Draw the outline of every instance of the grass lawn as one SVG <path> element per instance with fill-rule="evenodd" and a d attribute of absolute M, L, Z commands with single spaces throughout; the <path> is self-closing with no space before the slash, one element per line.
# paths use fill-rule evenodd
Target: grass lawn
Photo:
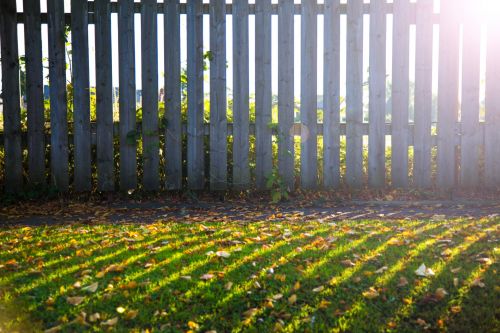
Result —
<path fill-rule="evenodd" d="M 143 332 L 314 332 L 337 331 L 360 332 L 417 332 L 421 331 L 478 332 L 500 332 L 499 225 L 499 219 L 414 220 L 306 221 L 299 215 L 291 214 L 260 222 L 224 222 L 188 223 L 180 221 L 161 221 L 151 224 L 83 224 L 0 228 L 0 332 L 28 331 L 67 332 L 90 331 Z M 429 276 L 418 276 L 415 272 L 422 263 L 432 270 L 424 272 Z"/>

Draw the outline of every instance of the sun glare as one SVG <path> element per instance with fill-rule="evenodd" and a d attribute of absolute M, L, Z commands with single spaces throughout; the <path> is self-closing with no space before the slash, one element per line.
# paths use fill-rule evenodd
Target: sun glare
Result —
<path fill-rule="evenodd" d="M 467 1 L 471 1 L 471 3 L 474 3 L 474 6 L 479 6 L 477 7 L 478 13 L 478 17 L 482 23 L 500 23 L 500 0 L 481 0 L 477 2 L 476 1 L 466 0 Z M 466 10 L 465 15 L 468 15 L 468 12 Z"/>

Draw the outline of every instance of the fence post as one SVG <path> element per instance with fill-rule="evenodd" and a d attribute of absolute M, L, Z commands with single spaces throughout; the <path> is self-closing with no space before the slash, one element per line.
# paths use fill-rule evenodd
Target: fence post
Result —
<path fill-rule="evenodd" d="M 53 185 L 61 192 L 67 192 L 69 184 L 68 147 L 68 124 L 67 111 L 66 80 L 65 39 L 64 0 L 48 0 L 47 4 L 48 16 L 48 25 L 49 65 L 50 95 L 50 112 L 51 134 L 51 176 Z"/>

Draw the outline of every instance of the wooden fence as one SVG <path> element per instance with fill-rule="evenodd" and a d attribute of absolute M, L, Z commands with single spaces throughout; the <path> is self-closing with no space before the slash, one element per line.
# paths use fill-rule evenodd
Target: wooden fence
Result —
<path fill-rule="evenodd" d="M 98 190 L 133 189 L 138 187 L 138 157 L 142 160 L 142 187 L 147 190 L 180 189 L 185 185 L 190 189 L 265 188 L 267 178 L 276 167 L 285 184 L 305 188 L 348 186 L 442 188 L 500 185 L 500 61 L 500 23 L 494 22 L 487 25 L 486 121 L 480 123 L 480 21 L 475 13 L 475 1 L 441 0 L 440 13 L 435 13 L 433 0 L 394 0 L 393 4 L 382 0 L 371 0 L 369 4 L 359 0 L 326 0 L 321 4 L 308 0 L 296 5 L 293 0 L 257 0 L 252 5 L 246 0 L 233 0 L 231 5 L 219 0 L 205 4 L 200 0 L 165 0 L 163 4 L 152 0 L 119 0 L 71 1 L 71 13 L 64 13 L 64 0 L 47 0 L 47 13 L 41 13 L 39 0 L 24 0 L 24 12 L 17 12 L 15 0 L 2 0 L 0 7 L 0 29 L 3 99 L 4 188 L 8 192 L 18 191 L 28 184 L 50 182 L 62 191 L 87 191 L 93 188 L 93 169 L 95 165 Z M 17 24 L 24 24 L 27 80 L 27 134 L 21 130 Z M 118 12 L 119 76 L 119 124 L 113 123 L 111 36 L 111 15 Z M 165 72 L 165 120 L 160 122 L 158 114 L 158 83 L 157 14 L 164 14 Z M 141 14 L 142 91 L 142 123 L 137 123 L 134 36 L 134 13 Z M 73 54 L 73 124 L 67 122 L 66 68 L 63 37 L 66 24 L 71 26 Z M 210 16 L 210 123 L 204 121 L 203 15 Z M 95 24 L 97 123 L 90 122 L 88 24 Z M 272 15 L 278 15 L 278 125 L 270 126 L 272 115 Z M 41 24 L 48 25 L 50 99 L 50 126 L 46 126 L 44 116 Z M 187 16 L 187 123 L 181 122 L 181 49 L 180 16 Z M 438 108 L 437 135 L 432 130 L 433 28 L 439 24 Z M 386 47 L 388 18 L 393 20 L 391 123 L 386 123 Z M 233 123 L 227 121 L 226 45 L 229 41 L 233 50 Z M 324 58 L 324 99 L 322 124 L 317 120 L 317 56 L 321 51 Z M 369 123 L 363 122 L 363 56 L 369 52 Z M 410 28 L 416 25 L 415 94 L 410 97 Z M 301 67 L 294 69 L 294 15 L 301 15 Z M 255 124 L 249 118 L 249 62 L 255 63 Z M 300 124 L 294 121 L 294 74 L 300 70 Z M 340 72 L 346 71 L 346 122 L 341 122 Z M 255 15 L 255 59 L 249 59 L 249 15 Z M 363 17 L 370 14 L 369 49 L 363 49 Z M 317 32 L 319 15 L 324 17 L 324 48 L 318 49 Z M 346 49 L 341 49 L 341 15 L 347 15 Z M 386 134 L 391 136 L 390 173 L 386 169 Z M 226 39 L 226 22 L 232 18 L 233 39 Z M 414 121 L 409 121 L 409 99 L 414 98 Z M 250 158 L 250 137 L 255 137 L 255 156 Z M 300 153 L 300 175 L 295 175 L 295 157 Z M 139 150 L 134 135 L 141 132 L 143 150 Z M 46 146 L 50 148 L 50 169 L 45 166 Z M 278 156 L 273 158 L 273 136 L 277 137 Z M 347 65 L 342 69 L 340 62 L 341 52 L 346 52 Z M 368 159 L 363 158 L 364 139 L 368 138 Z M 433 148 L 437 146 L 436 171 L 433 171 Z M 341 142 L 345 136 L 345 161 L 341 158 Z M 232 152 L 228 160 L 228 136 L 232 137 Z M 300 152 L 294 152 L 296 137 L 300 137 Z M 119 138 L 119 152 L 114 151 L 114 136 Z M 319 156 L 318 139 L 322 137 L 323 151 Z M 187 138 L 187 152 L 183 152 L 183 136 Z M 74 148 L 73 161 L 69 161 L 69 148 Z M 166 160 L 160 163 L 160 147 Z M 116 168 L 114 159 L 117 152 L 120 158 Z M 413 147 L 413 158 L 409 159 L 409 147 Z M 115 182 L 116 171 L 120 182 Z"/>

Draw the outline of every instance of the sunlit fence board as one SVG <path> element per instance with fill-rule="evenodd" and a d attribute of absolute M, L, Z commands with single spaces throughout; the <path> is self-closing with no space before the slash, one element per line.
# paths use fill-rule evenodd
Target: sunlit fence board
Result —
<path fill-rule="evenodd" d="M 271 84 L 272 80 L 271 61 L 271 0 L 262 0 L 256 2 L 255 25 L 255 80 L 256 84 L 255 93 L 255 120 L 256 134 L 255 143 L 256 165 L 255 173 L 256 177 L 256 187 L 259 189 L 265 189 L 266 179 L 272 174 L 272 136 L 270 124 L 271 123 L 272 101 L 272 89 Z"/>
<path fill-rule="evenodd" d="M 477 4 L 469 1 L 465 6 L 466 15 L 464 15 L 462 63 L 462 88 L 461 121 L 462 125 L 461 132 L 461 163 L 460 167 L 461 173 L 461 185 L 465 187 L 473 187 L 478 185 L 479 177 L 480 140 L 479 133 L 480 83 L 480 41 L 481 28 L 479 18 L 477 14 Z"/>
<path fill-rule="evenodd" d="M 210 190 L 225 190 L 227 186 L 227 117 L 226 112 L 227 108 L 226 87 L 226 20 L 225 3 L 221 1 L 212 0 L 210 5 L 210 47 L 211 51 L 210 86 L 210 183 Z"/>
<path fill-rule="evenodd" d="M 73 49 L 72 55 L 73 57 L 73 92 L 74 142 L 74 157 L 75 161 L 74 178 L 75 191 L 88 191 L 92 189 L 91 178 L 91 150 L 90 127 L 90 98 L 88 36 L 88 28 L 87 1 L 73 0 L 71 2 L 72 13 L 71 32 L 71 41 Z"/>
<path fill-rule="evenodd" d="M 317 22 L 316 7 L 313 1 L 307 1 L 302 4 L 301 25 L 301 103 L 300 111 L 302 127 L 301 138 L 301 186 L 306 189 L 311 189 L 316 187 L 317 183 L 317 135 L 316 131 L 317 115 Z"/>
<path fill-rule="evenodd" d="M 111 191 L 115 189 L 114 180 L 113 115 L 112 88 L 112 74 L 111 33 L 110 0 L 96 0 L 95 7 L 96 22 L 95 25 L 95 42 L 96 66 L 96 107 L 97 129 L 96 141 L 98 189 L 102 191 Z"/>
<path fill-rule="evenodd" d="M 28 139 L 28 183 L 31 185 L 42 185 L 46 182 L 45 175 L 45 152 L 44 121 L 43 80 L 42 48 L 41 29 L 40 6 L 39 0 L 24 0 L 23 4 L 25 13 L 25 26 L 24 31 L 25 35 L 26 63 L 26 89 L 27 111 Z"/>
<path fill-rule="evenodd" d="M 180 39 L 180 25 L 179 0 L 168 0 L 165 4 L 164 22 L 165 54 L 165 115 L 163 124 L 165 127 L 165 157 L 166 189 L 171 190 L 178 190 L 182 188 L 182 144 L 181 121 L 181 87 L 180 80 L 181 72 Z"/>
<path fill-rule="evenodd" d="M 50 90 L 50 102 L 51 148 L 51 181 L 53 186 L 64 192 L 68 191 L 69 185 L 68 127 L 67 112 L 66 81 L 65 42 L 64 7 L 63 0 L 51 0 L 47 1 L 48 19 L 49 72 Z"/>
<path fill-rule="evenodd" d="M 325 2 L 324 25 L 324 126 L 327 130 L 323 131 L 323 147 L 324 151 L 323 160 L 323 176 L 325 188 L 334 188 L 340 186 L 340 70 L 341 72 L 340 63 L 340 0 L 328 0 Z"/>
<path fill-rule="evenodd" d="M 143 183 L 144 189 L 153 191 L 159 189 L 159 161 L 158 94 L 158 50 L 156 0 L 143 0 L 141 19 L 141 24 L 142 74 L 142 117 L 143 160 L 144 170 Z"/>
<path fill-rule="evenodd" d="M 233 188 L 240 189 L 248 188 L 250 184 L 249 151 L 249 29 L 248 6 L 248 0 L 235 0 L 233 3 L 233 13 L 232 17 L 233 31 L 233 93 L 233 178 Z"/>
<path fill-rule="evenodd" d="M 433 25 L 432 20 L 433 0 L 420 0 L 417 5 L 416 20 L 416 44 L 415 67 L 415 96 L 414 105 L 415 109 L 414 154 L 414 185 L 418 188 L 427 188 L 431 186 L 431 139 L 432 87 L 432 68 L 433 46 Z"/>
<path fill-rule="evenodd" d="M 386 0 L 373 0 L 371 4 L 370 21 L 370 64 L 369 68 L 370 72 L 369 93 L 369 120 L 368 175 L 369 185 L 375 187 L 383 187 L 385 184 L 385 124 L 386 102 L 386 7 Z"/>
<path fill-rule="evenodd" d="M 278 65 L 278 163 L 279 173 L 287 187 L 291 189 L 294 185 L 294 138 L 292 130 L 294 121 L 294 31 L 293 0 L 281 0 L 278 25 L 278 34 L 279 38 L 278 53 L 279 62 Z"/>
<path fill-rule="evenodd" d="M 363 159 L 362 155 L 363 137 L 361 127 L 363 120 L 363 25 L 363 0 L 352 0 L 347 3 L 347 58 L 346 69 L 347 73 L 346 88 L 346 119 L 347 123 L 346 136 L 346 182 L 349 187 L 361 187 L 363 183 Z"/>
<path fill-rule="evenodd" d="M 487 46 L 486 75 L 485 120 L 486 124 L 485 137 L 485 185 L 491 188 L 498 188 L 500 184 L 500 92 L 500 63 L 498 59 L 500 52 L 500 21 L 493 19 L 487 24 Z M 491 15 L 492 18 L 496 16 Z"/>
<path fill-rule="evenodd" d="M 445 190 L 451 188 L 455 183 L 456 168 L 455 161 L 455 124 L 457 120 L 458 110 L 459 63 L 459 22 L 457 18 L 457 0 L 441 0 L 441 20 L 439 38 L 440 43 L 439 54 L 439 71 L 438 94 L 438 127 L 437 131 L 438 139 L 437 164 L 437 183 L 439 187 Z"/>

